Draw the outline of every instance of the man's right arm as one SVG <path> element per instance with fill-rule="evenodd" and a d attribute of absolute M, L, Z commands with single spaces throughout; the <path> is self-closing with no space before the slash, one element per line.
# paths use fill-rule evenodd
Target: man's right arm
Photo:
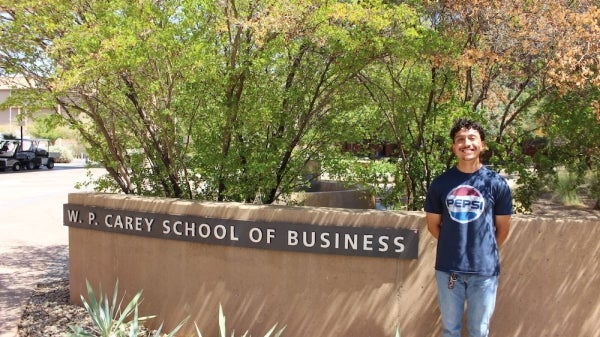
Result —
<path fill-rule="evenodd" d="M 434 238 L 438 239 L 440 231 L 442 216 L 441 214 L 432 213 L 426 212 L 426 221 L 429 232 L 431 233 Z"/>

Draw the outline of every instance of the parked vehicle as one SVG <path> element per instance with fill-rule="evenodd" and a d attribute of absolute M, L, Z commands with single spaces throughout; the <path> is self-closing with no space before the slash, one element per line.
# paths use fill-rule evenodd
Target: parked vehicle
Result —
<path fill-rule="evenodd" d="M 2 139 L 0 142 L 0 171 L 4 171 L 8 168 L 12 168 L 13 171 L 20 171 L 23 167 L 30 170 L 34 169 L 38 169 L 42 166 L 46 166 L 49 170 L 54 167 L 54 158 L 50 156 L 48 151 L 49 147 L 49 142 L 45 139 Z"/>

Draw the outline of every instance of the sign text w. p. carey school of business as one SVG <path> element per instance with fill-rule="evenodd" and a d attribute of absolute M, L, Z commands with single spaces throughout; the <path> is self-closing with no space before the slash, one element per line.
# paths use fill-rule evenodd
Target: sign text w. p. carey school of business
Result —
<path fill-rule="evenodd" d="M 211 218 L 186 215 L 174 215 L 126 210 L 119 210 L 100 207 L 65 204 L 63 208 L 63 219 L 66 226 L 134 235 L 240 247 L 343 255 L 416 259 L 418 255 L 418 230 L 401 228 L 357 227 L 341 226 L 323 226 L 303 224 Z"/>

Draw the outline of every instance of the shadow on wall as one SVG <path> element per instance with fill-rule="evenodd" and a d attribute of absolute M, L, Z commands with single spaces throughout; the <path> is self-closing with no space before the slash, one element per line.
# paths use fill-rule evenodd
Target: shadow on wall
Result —
<path fill-rule="evenodd" d="M 93 283 L 112 284 L 118 276 L 121 291 L 133 294 L 143 288 L 144 292 L 140 315 L 157 315 L 159 321 L 153 322 L 155 328 L 163 319 L 168 332 L 185 317 L 190 317 L 182 335 L 192 334 L 195 321 L 205 336 L 218 335 L 218 305 L 222 304 L 227 320 L 228 330 L 235 329 L 239 334 L 250 328 L 250 335 L 262 335 L 275 323 L 287 326 L 284 336 L 293 337 L 315 336 L 324 337 L 394 336 L 396 327 L 401 328 L 405 337 L 417 332 L 422 337 L 434 336 L 438 330 L 433 279 L 432 244 L 420 245 L 420 260 L 359 257 L 242 248 L 147 238 L 74 228 L 70 228 L 71 255 L 71 300 L 76 302 L 84 284 L 83 274 Z M 422 215 L 400 217 L 392 212 L 373 211 L 379 216 L 376 222 L 381 225 L 392 219 L 400 228 L 422 223 Z M 318 211 L 318 220 L 325 224 L 334 212 L 307 208 L 286 208 L 288 217 L 292 218 Z M 340 213 L 351 223 L 361 217 L 358 212 L 346 211 Z M 108 254 L 93 254 L 99 250 Z"/>
<path fill-rule="evenodd" d="M 590 220 L 521 217 L 514 219 L 511 236 L 501 251 L 502 261 L 502 268 L 496 313 L 493 319 L 491 337 L 524 336 L 554 336 L 585 337 L 598 336 L 600 329 L 600 274 L 597 269 L 600 258 L 600 223 Z"/>
<path fill-rule="evenodd" d="M 347 226 L 387 226 L 419 229 L 419 260 L 412 260 L 343 256 L 254 249 L 150 238 L 69 227 L 71 300 L 77 303 L 80 293 L 85 292 L 85 277 L 93 283 L 112 284 L 119 278 L 120 288 L 130 294 L 145 289 L 141 315 L 157 315 L 168 331 L 186 317 L 190 318 L 183 334 L 193 334 L 193 322 L 197 322 L 204 336 L 217 335 L 218 306 L 222 303 L 229 328 L 242 332 L 249 328 L 252 335 L 260 335 L 276 323 L 287 326 L 284 337 L 339 337 L 392 336 L 399 324 L 404 336 L 437 337 L 440 332 L 433 266 L 436 242 L 427 232 L 421 212 L 360 211 L 323 208 L 188 202 L 92 194 L 69 194 L 69 203 L 96 204 L 111 208 L 127 207 L 178 214 L 186 213 L 210 217 L 262 221 L 290 221 L 321 225 L 343 224 Z M 491 337 L 557 336 L 564 337 L 593 337 L 600 331 L 600 274 L 597 267 L 600 256 L 600 226 L 597 220 L 542 218 L 515 215 L 510 238 L 501 250 L 502 268 L 498 301 L 491 328 Z"/>
<path fill-rule="evenodd" d="M 414 331 L 425 332 L 422 336 L 434 336 L 439 329 L 434 321 L 420 318 L 436 316 L 437 307 L 433 283 L 420 284 L 421 280 L 429 278 L 410 266 L 418 263 L 401 260 L 390 263 L 390 259 L 376 259 L 365 257 L 353 257 L 350 264 L 348 258 L 304 253 L 258 251 L 246 249 L 211 247 L 206 250 L 196 250 L 197 246 L 176 255 L 180 266 L 147 266 L 143 269 L 128 270 L 142 278 L 155 278 L 157 282 L 171 284 L 159 292 L 145 292 L 144 304 L 151 308 L 144 314 L 156 314 L 170 326 L 174 326 L 182 317 L 191 316 L 190 322 L 197 322 L 204 335 L 218 335 L 217 324 L 218 303 L 222 304 L 227 318 L 228 330 L 234 329 L 240 333 L 249 328 L 252 336 L 260 336 L 276 323 L 287 326 L 284 336 L 370 336 L 393 337 L 397 326 L 406 332 Z M 181 283 L 177 276 L 188 274 L 204 274 L 194 283 Z M 166 303 L 166 299 L 180 304 L 175 309 Z M 193 262 L 201 269 L 189 268 Z M 169 271 L 159 276 L 160 272 L 157 268 Z M 433 268 L 429 266 L 429 276 L 433 275 Z M 181 294 L 195 294 L 189 298 Z M 157 252 L 164 251 L 158 247 Z"/>

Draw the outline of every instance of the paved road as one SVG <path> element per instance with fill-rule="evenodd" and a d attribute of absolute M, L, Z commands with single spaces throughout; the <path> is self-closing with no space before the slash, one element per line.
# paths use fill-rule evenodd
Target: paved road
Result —
<path fill-rule="evenodd" d="M 10 171 L 0 172 L 0 337 L 14 337 L 22 310 L 37 283 L 62 278 L 68 276 L 68 228 L 62 225 L 62 205 L 67 202 L 68 193 L 79 191 L 75 187 L 76 183 L 86 181 L 86 171 L 82 161 L 69 164 L 56 164 L 53 170 L 42 168 L 38 170 L 14 172 Z M 93 171 L 98 174 L 99 169 Z"/>

